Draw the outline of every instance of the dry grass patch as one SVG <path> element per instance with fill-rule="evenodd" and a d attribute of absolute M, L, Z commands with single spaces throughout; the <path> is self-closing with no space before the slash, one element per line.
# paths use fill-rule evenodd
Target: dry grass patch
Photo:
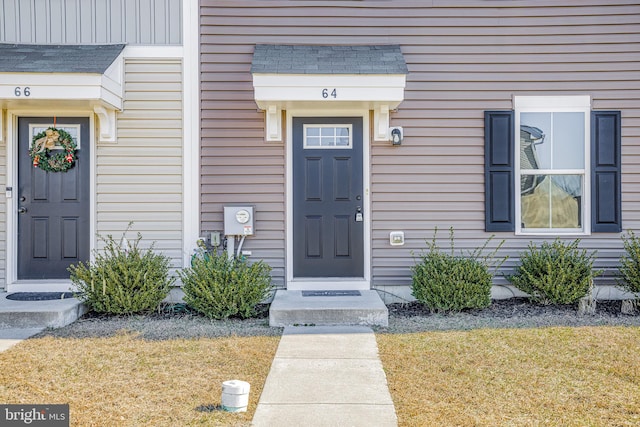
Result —
<path fill-rule="evenodd" d="M 376 337 L 401 426 L 640 426 L 640 327 L 596 327 L 574 328 L 557 327 L 540 329 L 490 329 L 448 332 L 427 332 L 411 334 L 380 334 Z"/>
<path fill-rule="evenodd" d="M 114 337 L 74 339 L 45 337 L 25 341 L 0 355 L 0 401 L 4 403 L 66 403 L 70 405 L 71 424 L 78 426 L 128 426 L 249 425 L 254 412 L 279 341 L 279 337 L 235 337 L 191 340 L 177 339 L 162 341 L 147 341 L 125 333 Z M 218 411 L 203 411 L 202 407 L 220 405 L 221 382 L 231 379 L 238 379 L 251 383 L 250 403 L 247 413 L 234 414 Z"/>

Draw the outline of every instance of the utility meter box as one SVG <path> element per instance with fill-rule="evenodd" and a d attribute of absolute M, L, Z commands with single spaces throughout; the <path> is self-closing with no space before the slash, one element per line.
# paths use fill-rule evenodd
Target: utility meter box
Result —
<path fill-rule="evenodd" d="M 254 206 L 224 206 L 224 235 L 235 235 L 246 236 L 254 234 Z"/>

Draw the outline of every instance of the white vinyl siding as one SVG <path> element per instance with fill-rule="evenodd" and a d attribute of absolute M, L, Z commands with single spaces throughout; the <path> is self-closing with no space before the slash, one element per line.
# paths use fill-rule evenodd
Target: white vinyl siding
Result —
<path fill-rule="evenodd" d="M 182 266 L 182 109 L 182 63 L 178 60 L 127 59 L 125 63 L 124 104 L 123 112 L 117 113 L 117 143 L 100 143 L 97 148 L 96 184 L 97 190 L 97 232 L 102 235 L 111 234 L 118 238 L 130 221 L 134 222 L 129 238 L 135 238 L 136 232 L 140 232 L 146 244 L 156 241 L 155 248 L 172 258 L 174 267 Z"/>

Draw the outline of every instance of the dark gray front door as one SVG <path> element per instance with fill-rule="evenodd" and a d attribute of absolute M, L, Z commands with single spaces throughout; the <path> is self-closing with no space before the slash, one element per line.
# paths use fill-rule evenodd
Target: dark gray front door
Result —
<path fill-rule="evenodd" d="M 363 143 L 362 118 L 293 118 L 293 277 L 363 277 L 363 242 L 364 225 L 363 184 Z"/>
<path fill-rule="evenodd" d="M 90 213 L 89 208 L 90 192 L 90 157 L 89 118 L 57 118 L 55 126 L 66 131 L 76 138 L 79 145 L 75 166 L 65 172 L 46 172 L 33 166 L 28 153 L 33 135 L 53 125 L 54 119 L 49 117 L 41 118 L 22 117 L 18 121 L 18 133 L 19 147 L 17 204 L 18 208 L 18 279 L 69 279 L 69 273 L 67 269 L 70 264 L 88 260 L 90 249 Z"/>

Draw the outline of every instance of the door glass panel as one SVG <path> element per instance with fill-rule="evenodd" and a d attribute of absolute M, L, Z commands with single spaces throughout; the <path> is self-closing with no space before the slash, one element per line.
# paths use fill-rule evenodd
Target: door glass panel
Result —
<path fill-rule="evenodd" d="M 80 124 L 57 124 L 54 128 L 66 131 L 72 137 L 77 149 L 81 149 L 80 128 Z M 30 131 L 29 129 L 30 138 L 33 139 L 34 136 L 42 132 L 51 127 L 54 127 L 53 123 L 47 124 L 29 124 Z M 55 148 L 62 148 L 59 144 Z"/>
<path fill-rule="evenodd" d="M 320 124 L 316 125 L 304 125 L 304 149 L 313 148 L 338 148 L 347 149 L 352 148 L 352 130 L 351 125 L 325 125 Z"/>

